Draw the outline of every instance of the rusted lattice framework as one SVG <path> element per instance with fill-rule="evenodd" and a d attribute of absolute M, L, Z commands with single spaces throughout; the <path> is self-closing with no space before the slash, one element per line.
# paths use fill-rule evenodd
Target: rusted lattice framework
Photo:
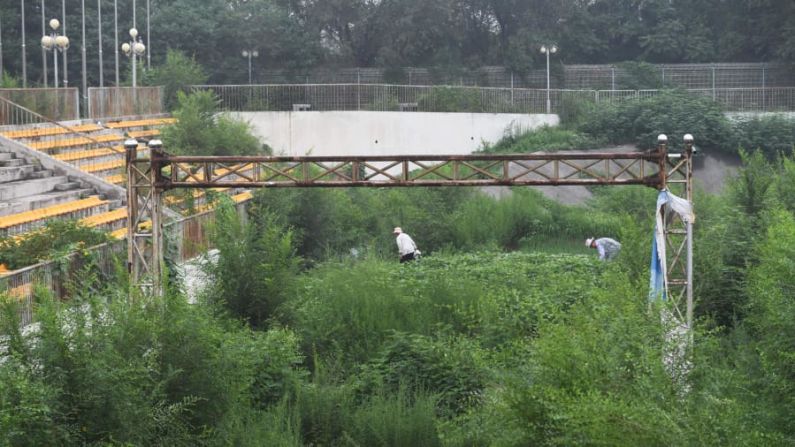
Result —
<path fill-rule="evenodd" d="M 128 187 L 128 266 L 133 283 L 160 294 L 163 260 L 163 195 L 165 191 L 178 188 L 190 188 L 391 187 L 489 186 L 642 185 L 658 189 L 673 188 L 672 192 L 692 201 L 692 137 L 686 141 L 684 153 L 668 154 L 666 137 L 661 135 L 657 149 L 645 152 L 604 152 L 450 155 L 435 155 L 300 157 L 276 156 L 173 156 L 164 152 L 159 141 L 150 141 L 149 157 L 139 157 L 135 140 L 126 144 Z M 669 255 L 667 284 L 671 300 L 680 318 L 690 324 L 692 317 L 692 228 L 677 218 L 664 222 Z"/>

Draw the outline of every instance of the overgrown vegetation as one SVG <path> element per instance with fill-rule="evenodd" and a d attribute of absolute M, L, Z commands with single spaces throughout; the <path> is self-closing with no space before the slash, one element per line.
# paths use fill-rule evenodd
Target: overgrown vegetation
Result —
<path fill-rule="evenodd" d="M 219 257 L 207 267 L 210 280 L 195 305 L 172 289 L 164 299 L 127 295 L 125 285 L 97 279 L 86 268 L 72 303 L 61 303 L 40 295 L 35 306 L 37 325 L 20 331 L 14 299 L 8 299 L 0 319 L 0 436 L 8 445 L 381 445 L 385 446 L 790 445 L 795 441 L 793 385 L 795 349 L 792 260 L 795 256 L 795 157 L 767 151 L 740 151 L 744 166 L 721 197 L 698 193 L 695 245 L 696 322 L 690 369 L 685 382 L 673 378 L 662 356 L 670 349 L 660 317 L 664 304 L 647 302 L 649 251 L 656 191 L 638 187 L 594 189 L 594 200 L 585 207 L 564 207 L 527 188 L 504 189 L 499 199 L 475 189 L 407 189 L 263 190 L 256 193 L 247 220 L 240 221 L 228 200 L 220 200 L 212 235 Z M 545 128 L 535 135 L 515 137 L 487 150 L 534 150 L 581 141 L 583 133 Z M 398 224 L 413 236 L 426 255 L 418 262 L 398 265 L 392 228 Z M 584 236 L 615 236 L 624 247 L 616 262 L 603 263 L 581 244 Z M 766 122 L 746 125 L 761 132 L 781 132 L 781 127 Z M 211 97 L 189 99 L 198 111 Z M 195 112 L 194 130 L 206 115 Z"/>
<path fill-rule="evenodd" d="M 207 76 L 204 72 L 204 69 L 196 62 L 195 58 L 188 57 L 183 53 L 173 49 L 169 49 L 166 55 L 165 62 L 150 71 L 147 71 L 144 77 L 144 82 L 149 85 L 164 87 L 163 95 L 165 110 L 172 110 L 179 105 L 177 92 L 189 93 L 189 86 L 202 84 L 207 81 Z"/>
<path fill-rule="evenodd" d="M 11 270 L 22 268 L 36 263 L 57 258 L 78 250 L 108 242 L 110 238 L 106 232 L 87 227 L 76 221 L 52 220 L 47 222 L 43 228 L 27 233 L 23 236 L 0 238 L 0 264 L 4 264 Z"/>
<path fill-rule="evenodd" d="M 171 152 L 187 155 L 254 155 L 263 151 L 262 147 L 258 140 L 251 132 L 250 126 L 245 122 L 239 121 L 232 118 L 227 114 L 219 113 L 217 101 L 212 92 L 206 91 L 187 94 L 178 90 L 177 95 L 178 107 L 173 114 L 176 119 L 176 123 L 163 129 L 162 136 L 165 145 Z"/>

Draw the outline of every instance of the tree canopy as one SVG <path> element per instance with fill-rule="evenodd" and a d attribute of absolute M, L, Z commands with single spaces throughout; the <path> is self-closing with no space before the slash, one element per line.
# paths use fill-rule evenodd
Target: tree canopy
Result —
<path fill-rule="evenodd" d="M 152 0 L 150 33 L 146 28 L 146 1 L 137 1 L 137 25 L 150 51 L 153 64 L 162 63 L 169 49 L 180 50 L 208 69 L 209 82 L 246 82 L 248 73 L 242 50 L 258 50 L 259 57 L 254 61 L 254 73 L 265 68 L 296 70 L 321 67 L 349 66 L 394 68 L 404 66 L 471 67 L 495 64 L 521 71 L 543 64 L 539 45 L 554 42 L 562 49 L 555 57 L 565 63 L 609 63 L 635 61 L 659 63 L 795 61 L 795 35 L 791 18 L 795 16 L 795 3 L 770 0 L 414 0 Z M 61 17 L 61 2 L 0 0 L 5 68 L 17 77 L 21 76 L 21 2 L 25 7 L 28 78 L 34 83 L 42 79 L 40 39 L 42 19 L 41 4 L 46 8 L 45 18 Z M 87 0 L 86 7 L 87 48 L 89 83 L 97 86 L 99 53 L 97 6 L 101 2 L 105 80 L 108 86 L 114 84 L 114 0 Z M 80 76 L 81 14 L 79 1 L 67 5 L 66 29 L 71 41 L 69 76 L 73 84 Z M 132 26 L 132 0 L 116 0 L 119 13 L 119 44 L 128 39 L 127 30 Z M 121 82 L 128 77 L 130 61 L 121 54 Z"/>

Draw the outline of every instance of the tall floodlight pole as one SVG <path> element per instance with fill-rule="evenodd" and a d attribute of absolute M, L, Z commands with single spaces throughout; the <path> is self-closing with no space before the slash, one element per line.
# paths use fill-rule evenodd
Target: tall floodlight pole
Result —
<path fill-rule="evenodd" d="M 242 50 L 242 56 L 248 59 L 248 84 L 252 86 L 252 58 L 258 57 L 258 51 L 254 50 Z"/>
<path fill-rule="evenodd" d="M 119 69 L 119 52 L 118 29 L 118 0 L 114 0 L 114 27 L 115 31 L 114 35 L 115 63 L 115 86 L 119 86 L 120 82 Z"/>
<path fill-rule="evenodd" d="M 84 107 L 87 107 L 87 84 L 86 61 L 86 41 L 85 43 L 86 35 L 85 10 L 85 0 L 81 0 L 82 33 L 81 48 L 81 57 L 82 79 L 82 89 L 83 101 Z"/>
<path fill-rule="evenodd" d="M 65 48 L 62 52 L 63 58 L 63 82 L 64 88 L 68 88 L 68 73 L 67 52 Z M 66 15 L 65 0 L 62 0 L 62 15 L 63 35 L 66 35 Z"/>
<path fill-rule="evenodd" d="M 67 36 L 63 35 L 58 35 L 57 31 L 60 26 L 60 23 L 58 19 L 52 18 L 49 23 L 52 30 L 50 34 L 42 36 L 41 41 L 41 45 L 45 50 L 53 52 L 54 68 L 54 88 L 58 88 L 58 56 L 57 58 L 58 51 L 64 52 L 68 49 L 70 42 Z"/>
<path fill-rule="evenodd" d="M 2 37 L 2 26 L 1 22 L 2 17 L 0 17 L 0 83 L 2 83 L 4 74 L 3 59 Z"/>
<path fill-rule="evenodd" d="M 147 54 L 147 70 L 151 70 L 151 46 L 150 23 L 150 0 L 147 0 L 146 7 L 146 41 L 149 46 L 149 51 L 145 54 Z"/>
<path fill-rule="evenodd" d="M 137 63 L 136 61 L 138 56 L 142 56 L 146 50 L 145 46 L 142 42 L 137 29 L 133 28 L 128 31 L 131 38 L 129 43 L 125 42 L 121 47 L 122 51 L 132 60 L 132 85 L 134 89 L 137 87 Z"/>
<path fill-rule="evenodd" d="M 42 47 L 42 58 L 43 76 L 44 88 L 48 88 L 48 79 L 47 50 Z M 42 36 L 46 35 L 45 5 L 44 0 L 41 0 L 41 32 Z"/>
<path fill-rule="evenodd" d="M 24 0 L 21 0 L 21 32 L 22 64 L 22 68 L 23 88 L 27 88 L 27 62 L 26 57 L 25 22 L 25 4 Z"/>
<path fill-rule="evenodd" d="M 551 113 L 550 86 L 550 54 L 553 54 L 557 52 L 558 48 L 554 44 L 549 47 L 545 45 L 540 48 L 541 52 L 546 55 L 546 113 L 549 114 Z"/>
<path fill-rule="evenodd" d="M 100 88 L 104 87 L 103 55 L 102 27 L 102 17 L 101 6 L 102 0 L 97 0 L 98 16 L 98 33 L 99 65 L 99 84 Z"/>

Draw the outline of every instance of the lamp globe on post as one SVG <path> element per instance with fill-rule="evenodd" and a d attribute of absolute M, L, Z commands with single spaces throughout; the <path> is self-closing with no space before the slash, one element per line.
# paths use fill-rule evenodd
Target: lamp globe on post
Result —
<path fill-rule="evenodd" d="M 541 53 L 546 55 L 546 82 L 547 86 L 546 88 L 547 92 L 546 111 L 547 115 L 551 113 L 550 86 L 550 54 L 555 54 L 558 50 L 556 45 L 553 44 L 548 46 L 543 44 L 540 49 Z"/>
<path fill-rule="evenodd" d="M 42 36 L 41 41 L 41 45 L 44 50 L 53 52 L 54 68 L 54 87 L 58 89 L 58 62 L 57 53 L 59 52 L 63 53 L 69 48 L 70 44 L 69 38 L 64 35 L 58 35 L 57 31 L 60 27 L 60 21 L 54 18 L 49 21 L 49 25 L 52 31 L 49 35 Z M 45 71 L 44 75 L 46 79 L 47 74 Z"/>
<path fill-rule="evenodd" d="M 257 50 L 243 50 L 241 53 L 243 57 L 248 59 L 248 73 L 249 85 L 253 84 L 252 83 L 252 58 L 257 58 L 259 54 Z"/>

